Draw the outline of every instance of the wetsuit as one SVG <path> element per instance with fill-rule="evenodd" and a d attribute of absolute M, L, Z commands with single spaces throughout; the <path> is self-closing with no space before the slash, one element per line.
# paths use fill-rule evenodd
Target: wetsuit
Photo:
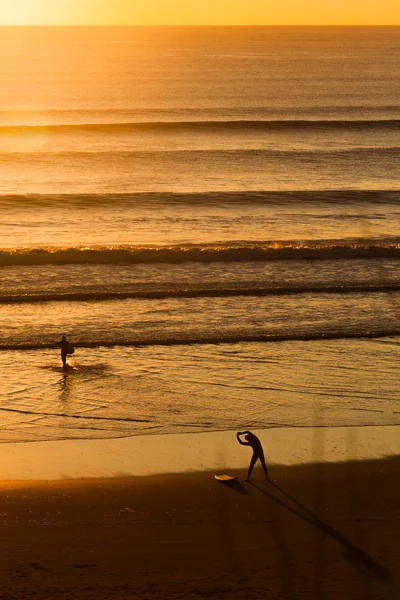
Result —
<path fill-rule="evenodd" d="M 63 364 L 64 368 L 65 367 L 67 363 L 66 362 L 69 348 L 70 344 L 67 340 L 62 340 L 60 341 L 61 351 L 61 357 Z"/>

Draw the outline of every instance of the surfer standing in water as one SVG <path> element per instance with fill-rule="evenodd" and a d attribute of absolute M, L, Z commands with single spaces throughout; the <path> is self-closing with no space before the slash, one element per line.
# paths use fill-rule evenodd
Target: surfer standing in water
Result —
<path fill-rule="evenodd" d="M 247 430 L 243 432 L 238 432 L 236 435 L 238 442 L 242 445 L 248 446 L 252 447 L 253 451 L 253 455 L 251 459 L 249 468 L 247 476 L 247 482 L 249 480 L 254 466 L 259 459 L 262 466 L 267 480 L 269 480 L 268 471 L 265 460 L 263 449 L 260 441 L 256 435 L 251 432 Z M 243 436 L 244 434 L 246 442 L 241 439 L 242 434 Z"/>
<path fill-rule="evenodd" d="M 68 354 L 72 354 L 74 352 L 71 352 L 72 346 L 68 340 L 67 341 L 66 336 L 62 336 L 62 338 L 60 342 L 59 342 L 61 349 L 61 360 L 62 358 L 63 368 L 64 368 L 68 366 L 67 361 L 67 356 Z"/>

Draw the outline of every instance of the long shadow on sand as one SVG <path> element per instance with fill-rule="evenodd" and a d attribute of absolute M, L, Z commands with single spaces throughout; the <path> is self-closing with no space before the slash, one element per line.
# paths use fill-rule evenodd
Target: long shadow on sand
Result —
<path fill-rule="evenodd" d="M 280 500 L 250 480 L 251 485 L 279 505 L 285 508 L 310 524 L 326 533 L 342 545 L 347 552 L 348 556 L 367 571 L 371 575 L 381 580 L 388 582 L 392 582 L 393 578 L 390 572 L 379 564 L 362 550 L 350 541 L 341 533 L 336 530 L 313 513 L 292 496 L 277 485 L 271 481 L 269 483 L 307 514 L 305 514 L 294 508 L 285 502 Z"/>
<path fill-rule="evenodd" d="M 219 480 L 218 483 L 233 490 L 238 493 L 249 496 L 249 494 L 242 484 L 239 479 L 235 479 L 231 480 L 223 481 L 225 480 Z"/>

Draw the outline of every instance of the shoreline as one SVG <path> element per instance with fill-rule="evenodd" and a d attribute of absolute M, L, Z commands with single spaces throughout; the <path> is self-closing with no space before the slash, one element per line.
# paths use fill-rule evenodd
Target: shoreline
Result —
<path fill-rule="evenodd" d="M 108 478 L 157 475 L 208 471 L 215 473 L 248 468 L 252 450 L 241 447 L 236 440 L 236 431 L 212 432 L 138 436 L 108 439 L 44 441 L 0 444 L 0 481 L 77 479 L 86 478 Z M 253 430 L 260 439 L 263 445 L 267 464 L 287 466 L 303 464 L 357 462 L 400 456 L 400 426 L 382 426 L 340 427 L 300 427 Z"/>

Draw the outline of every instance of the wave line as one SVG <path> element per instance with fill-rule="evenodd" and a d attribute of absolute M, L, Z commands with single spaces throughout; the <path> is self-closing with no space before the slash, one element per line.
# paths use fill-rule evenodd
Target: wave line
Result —
<path fill-rule="evenodd" d="M 91 416 L 79 415 L 73 415 L 62 413 L 57 413 L 39 412 L 27 410 L 6 408 L 4 407 L 0 407 L 0 411 L 12 412 L 22 414 L 26 414 L 38 416 L 56 416 L 68 418 L 81 419 L 103 420 L 108 421 L 140 422 L 147 423 L 153 422 L 151 420 L 130 418 L 112 417 Z"/>
<path fill-rule="evenodd" d="M 312 241 L 308 243 L 292 241 L 262 242 L 238 242 L 213 244 L 185 245 L 162 247 L 113 246 L 107 247 L 33 248 L 0 249 L 0 266 L 29 265 L 103 264 L 111 264 L 122 263 L 133 264 L 198 262 L 202 263 L 217 262 L 311 260 L 393 258 L 400 258 L 400 238 L 390 239 L 385 241 L 361 239 L 353 242 L 325 241 Z"/>
<path fill-rule="evenodd" d="M 218 192 L 214 191 L 181 193 L 175 192 L 142 192 L 120 193 L 90 194 L 0 194 L 0 205 L 4 207 L 11 206 L 14 210 L 16 206 L 24 204 L 36 204 L 48 206 L 57 206 L 61 203 L 80 206 L 106 204 L 132 204 L 136 206 L 151 206 L 159 204 L 171 206 L 181 204 L 224 205 L 247 204 L 301 204 L 308 203 L 363 204 L 373 204 L 398 203 L 400 199 L 400 190 L 367 190 L 347 189 L 335 190 L 323 190 L 255 191 L 251 190 Z"/>
<path fill-rule="evenodd" d="M 356 120 L 348 119 L 290 119 L 256 120 L 246 119 L 244 120 L 209 120 L 175 121 L 122 122 L 104 123 L 90 123 L 31 125 L 0 125 L 0 133 L 27 133 L 64 132 L 68 133 L 79 132 L 101 133 L 108 132 L 162 131 L 215 130 L 242 130 L 246 129 L 263 130 L 326 129 L 336 129 L 340 130 L 347 129 L 360 130 L 373 129 L 400 129 L 400 119 L 360 119 Z"/>
<path fill-rule="evenodd" d="M 212 336 L 180 338 L 158 339 L 107 340 L 86 341 L 82 342 L 78 341 L 73 343 L 75 348 L 124 347 L 172 346 L 191 345 L 251 343 L 271 343 L 291 341 L 312 341 L 346 339 L 374 339 L 400 336 L 400 328 L 391 330 L 361 331 L 344 331 L 299 333 L 271 334 L 240 335 Z M 16 351 L 58 349 L 58 344 L 47 342 L 39 343 L 0 343 L 0 351 L 18 350 Z"/>
<path fill-rule="evenodd" d="M 0 295 L 0 304 L 14 304 L 23 303 L 75 301 L 85 302 L 90 301 L 105 301 L 131 299 L 145 299 L 190 298 L 224 297 L 251 296 L 259 297 L 266 296 L 280 296 L 321 293 L 326 294 L 378 293 L 400 291 L 400 282 L 397 283 L 369 284 L 332 286 L 314 285 L 307 286 L 277 287 L 250 287 L 242 288 L 186 289 L 123 291 L 125 292 L 112 291 L 49 293 Z"/>

